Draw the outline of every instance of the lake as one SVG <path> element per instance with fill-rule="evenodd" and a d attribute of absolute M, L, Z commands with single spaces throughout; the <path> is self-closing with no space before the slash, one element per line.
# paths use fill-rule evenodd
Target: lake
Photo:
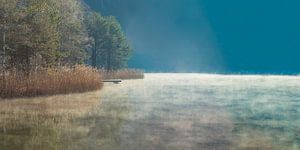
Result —
<path fill-rule="evenodd" d="M 269 76 L 247 75 L 221 75 L 199 74 L 146 74 L 144 80 L 127 80 L 119 84 L 106 83 L 99 97 L 99 103 L 84 116 L 74 117 L 63 125 L 57 125 L 58 123 L 50 123 L 28 127 L 22 130 L 5 132 L 0 130 L 0 149 L 50 149 L 59 149 L 118 150 L 172 150 L 176 149 L 183 150 L 201 150 L 254 149 L 292 149 L 296 150 L 300 149 L 300 76 Z"/>

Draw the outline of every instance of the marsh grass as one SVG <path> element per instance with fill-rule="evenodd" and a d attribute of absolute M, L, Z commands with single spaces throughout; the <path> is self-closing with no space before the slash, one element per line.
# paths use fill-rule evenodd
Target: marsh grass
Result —
<path fill-rule="evenodd" d="M 30 97 L 44 95 L 51 95 L 62 94 L 77 93 L 97 90 L 101 89 L 102 85 L 102 80 L 101 75 L 98 70 L 85 66 L 79 65 L 71 68 L 69 67 L 52 68 L 54 67 L 41 69 L 35 71 L 27 72 L 19 72 L 14 70 L 6 71 L 5 74 L 2 74 L 0 80 L 0 97 L 4 98 L 25 97 Z"/>
<path fill-rule="evenodd" d="M 108 71 L 104 70 L 100 70 L 101 73 L 103 77 L 103 79 L 143 79 L 144 77 L 144 71 L 136 69 L 121 69 L 123 70 Z"/>

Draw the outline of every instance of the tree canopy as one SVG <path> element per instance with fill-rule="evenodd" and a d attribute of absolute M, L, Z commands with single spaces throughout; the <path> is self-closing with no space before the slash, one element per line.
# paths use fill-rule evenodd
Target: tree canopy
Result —
<path fill-rule="evenodd" d="M 86 62 L 98 68 L 103 68 L 109 70 L 119 69 L 127 66 L 127 62 L 130 56 L 132 49 L 125 36 L 118 21 L 113 17 L 110 16 L 106 17 L 92 11 L 86 7 L 81 0 L 0 0 L 0 37 L 1 35 L 0 45 L 1 69 L 11 69 L 26 70 L 55 65 L 72 65 Z"/>
<path fill-rule="evenodd" d="M 124 34 L 121 29 L 121 27 L 117 20 L 113 17 L 104 17 L 97 13 L 91 11 L 88 15 L 86 22 L 89 34 L 91 37 L 93 42 L 92 51 L 92 65 L 96 67 L 104 68 L 108 70 L 113 70 L 123 68 L 127 66 L 127 62 L 131 54 L 132 50 L 131 46 L 128 43 Z"/>

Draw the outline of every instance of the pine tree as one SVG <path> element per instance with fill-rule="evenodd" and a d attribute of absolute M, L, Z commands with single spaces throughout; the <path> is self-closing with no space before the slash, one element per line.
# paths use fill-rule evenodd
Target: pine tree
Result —
<path fill-rule="evenodd" d="M 113 17 L 104 17 L 97 13 L 93 12 L 93 13 L 88 14 L 87 20 L 86 22 L 89 33 L 94 42 L 91 54 L 92 64 L 94 66 L 108 70 L 114 70 L 126 67 L 127 66 L 127 62 L 132 52 L 132 49 L 127 40 L 122 30 L 120 25 L 117 20 Z"/>
<path fill-rule="evenodd" d="M 55 6 L 59 10 L 60 22 L 58 26 L 61 39 L 59 48 L 63 55 L 62 56 L 61 60 L 60 60 L 62 64 L 73 65 L 79 63 L 83 63 L 87 56 L 86 48 L 88 35 L 85 26 L 83 19 L 84 21 L 84 12 L 82 4 L 80 0 L 52 0 L 52 2 Z"/>

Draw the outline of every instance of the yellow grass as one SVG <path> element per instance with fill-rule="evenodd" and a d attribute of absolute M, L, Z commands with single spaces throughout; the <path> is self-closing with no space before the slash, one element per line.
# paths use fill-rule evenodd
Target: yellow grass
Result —
<path fill-rule="evenodd" d="M 31 72 L 26 74 L 22 72 L 10 71 L 5 73 L 4 78 L 3 77 L 3 73 L 0 77 L 0 97 L 4 98 L 23 97 L 29 97 L 43 95 L 50 95 L 63 94 L 84 92 L 96 90 L 101 89 L 102 85 L 102 81 L 100 73 L 96 70 L 89 67 L 79 65 L 72 68 L 65 67 L 59 68 L 49 68 Z"/>

